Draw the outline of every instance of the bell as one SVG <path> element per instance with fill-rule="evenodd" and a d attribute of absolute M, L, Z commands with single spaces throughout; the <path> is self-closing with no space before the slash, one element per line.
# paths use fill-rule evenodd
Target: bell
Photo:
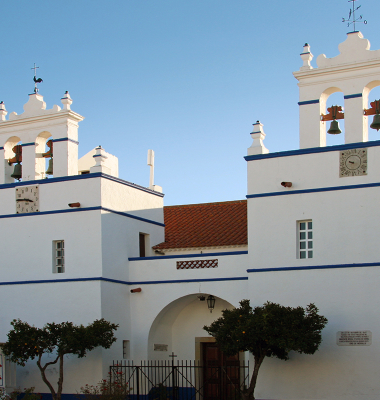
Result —
<path fill-rule="evenodd" d="M 14 171 L 12 175 L 11 176 L 12 178 L 20 180 L 22 176 L 22 167 L 20 163 L 16 163 L 18 164 L 15 164 Z"/>
<path fill-rule="evenodd" d="M 48 167 L 46 171 L 46 175 L 53 175 L 53 158 L 50 158 L 49 161 Z"/>
<path fill-rule="evenodd" d="M 374 117 L 373 121 L 370 126 L 370 128 L 375 129 L 378 131 L 379 131 L 380 127 L 380 113 L 379 115 L 378 113 L 374 115 Z"/>
<path fill-rule="evenodd" d="M 334 120 L 331 123 L 330 128 L 327 132 L 327 133 L 332 134 L 340 134 L 342 131 L 340 129 L 338 121 Z"/>

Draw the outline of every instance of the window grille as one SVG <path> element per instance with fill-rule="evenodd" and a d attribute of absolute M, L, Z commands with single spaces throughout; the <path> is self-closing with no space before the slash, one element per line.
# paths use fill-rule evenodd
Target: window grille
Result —
<path fill-rule="evenodd" d="M 306 221 L 298 221 L 298 258 L 300 259 L 313 258 L 313 229 L 312 220 Z"/>
<path fill-rule="evenodd" d="M 54 250 L 53 257 L 53 268 L 55 273 L 63 273 L 65 272 L 64 251 L 64 240 L 60 240 L 58 241 L 54 241 L 53 244 L 54 247 L 53 252 Z"/>
<path fill-rule="evenodd" d="M 182 261 L 177 261 L 177 269 L 190 269 L 211 268 L 217 268 L 218 266 L 218 259 L 215 259 L 211 260 L 202 260 Z"/>

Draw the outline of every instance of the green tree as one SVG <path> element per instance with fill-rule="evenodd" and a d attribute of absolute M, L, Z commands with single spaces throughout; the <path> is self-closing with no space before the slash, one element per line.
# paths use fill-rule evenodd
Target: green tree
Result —
<path fill-rule="evenodd" d="M 8 334 L 8 340 L 3 346 L 3 353 L 8 356 L 10 360 L 24 367 L 27 360 L 37 358 L 37 365 L 40 371 L 42 379 L 49 389 L 54 400 L 60 400 L 62 391 L 63 381 L 63 363 L 65 354 L 72 354 L 76 355 L 80 358 L 85 357 L 87 352 L 99 346 L 108 349 L 116 340 L 114 333 L 118 326 L 103 319 L 97 320 L 87 326 L 79 325 L 75 325 L 71 322 L 53 323 L 48 323 L 42 328 L 38 328 L 18 319 L 11 322 L 13 328 Z M 59 377 L 56 391 L 46 376 L 46 370 L 48 366 L 59 363 Z M 49 362 L 42 362 L 43 355 L 48 353 L 54 353 L 55 358 Z"/>
<path fill-rule="evenodd" d="M 254 367 L 249 387 L 242 394 L 245 399 L 254 399 L 254 393 L 259 369 L 265 357 L 276 357 L 282 360 L 288 360 L 290 351 L 296 351 L 300 353 L 311 354 L 316 352 L 321 342 L 321 332 L 327 323 L 327 319 L 319 315 L 317 307 L 313 304 L 309 304 L 306 308 L 300 307 L 292 308 L 269 302 L 252 309 L 249 300 L 241 300 L 239 308 L 222 311 L 222 316 L 209 326 L 204 326 L 205 330 L 216 339 L 222 351 L 228 355 L 233 355 L 241 351 L 249 351 L 254 356 Z"/>

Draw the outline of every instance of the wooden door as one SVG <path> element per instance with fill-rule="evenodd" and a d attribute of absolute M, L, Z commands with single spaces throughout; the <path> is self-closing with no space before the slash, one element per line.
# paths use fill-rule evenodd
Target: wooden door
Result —
<path fill-rule="evenodd" d="M 239 354 L 229 357 L 226 356 L 215 343 L 202 343 L 203 368 L 203 385 L 204 389 L 203 396 L 204 394 L 203 400 L 236 400 L 240 398 L 239 393 L 240 381 Z"/>

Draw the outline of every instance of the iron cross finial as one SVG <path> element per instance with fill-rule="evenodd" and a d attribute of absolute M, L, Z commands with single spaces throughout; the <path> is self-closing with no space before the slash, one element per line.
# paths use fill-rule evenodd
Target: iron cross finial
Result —
<path fill-rule="evenodd" d="M 356 32 L 356 23 L 358 22 L 362 22 L 367 25 L 367 21 L 365 20 L 362 21 L 362 15 L 358 16 L 360 17 L 355 18 L 355 11 L 356 11 L 362 6 L 360 5 L 355 8 L 355 1 L 358 1 L 356 0 L 348 0 L 348 2 L 352 2 L 352 8 L 350 8 L 348 19 L 342 18 L 342 22 L 347 22 L 347 26 L 349 27 L 352 23 L 354 28 L 353 32 Z"/>
<path fill-rule="evenodd" d="M 30 69 L 33 69 L 34 71 L 34 75 L 33 79 L 35 84 L 34 93 L 38 93 L 37 83 L 40 83 L 44 81 L 40 78 L 37 79 L 36 74 L 36 69 L 40 68 L 34 63 L 34 67 Z"/>

